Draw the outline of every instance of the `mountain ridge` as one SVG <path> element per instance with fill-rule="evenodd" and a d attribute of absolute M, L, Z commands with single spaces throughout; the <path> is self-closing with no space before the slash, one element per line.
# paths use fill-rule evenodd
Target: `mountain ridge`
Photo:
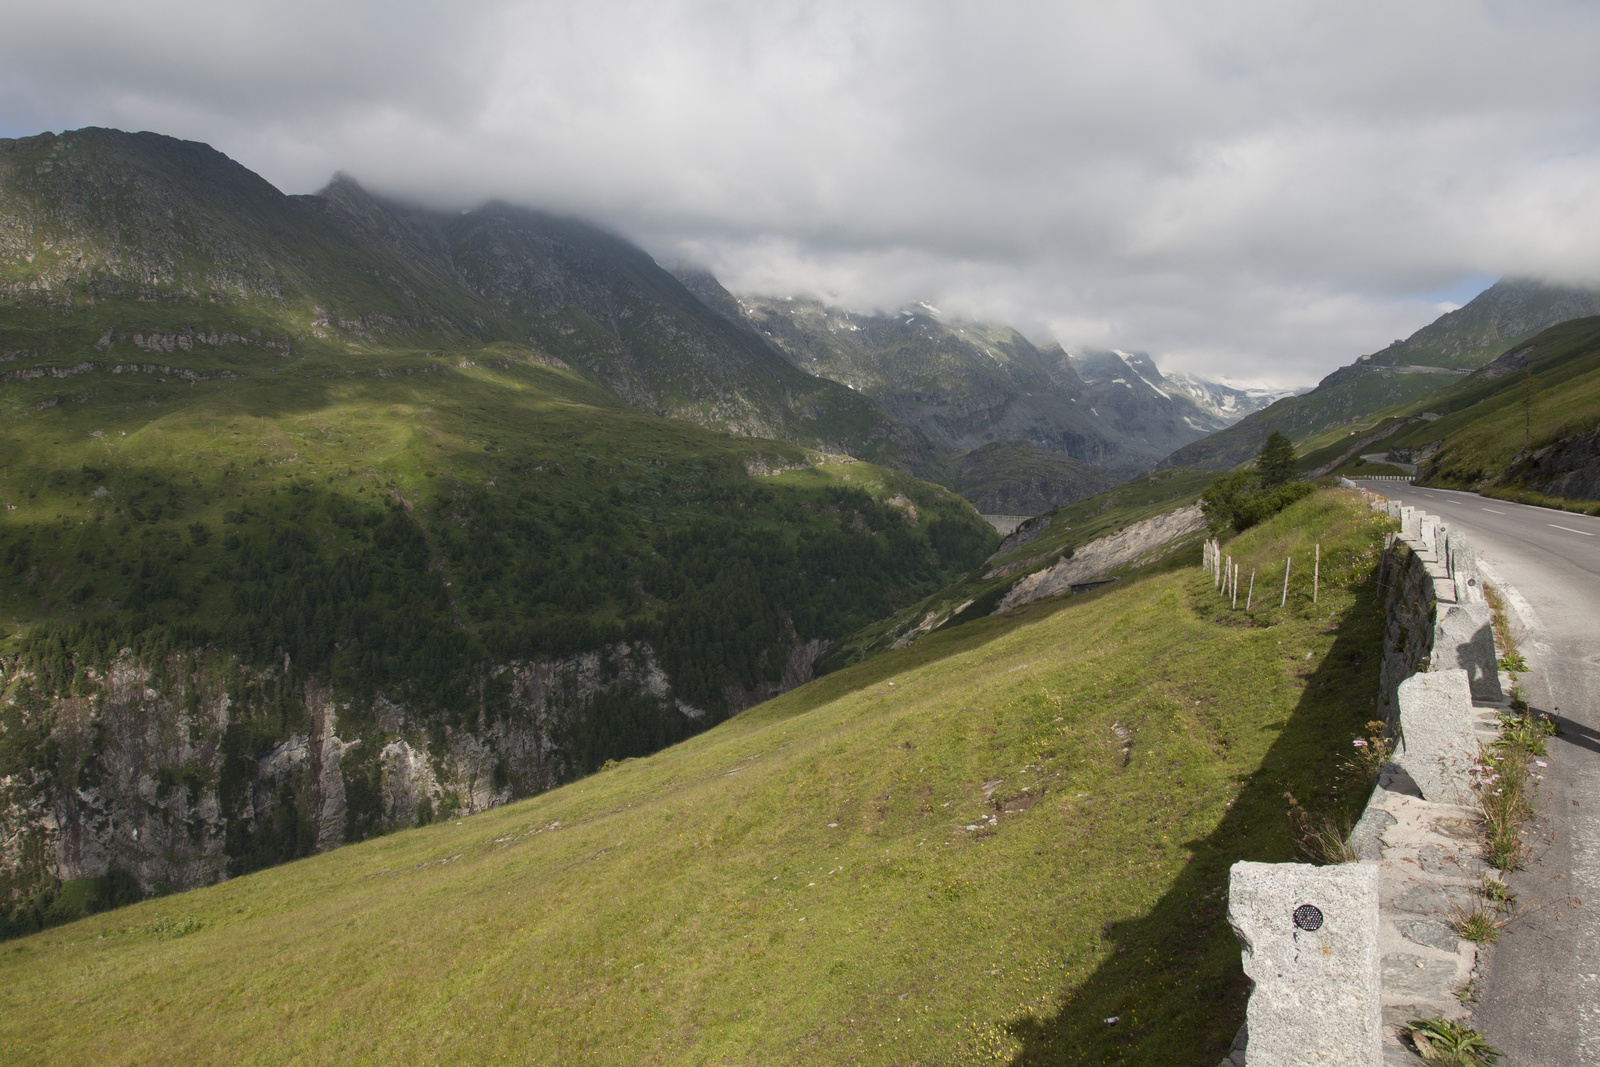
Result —
<path fill-rule="evenodd" d="M 1224 470 L 1248 461 L 1272 432 L 1282 431 L 1298 443 L 1343 424 L 1353 424 L 1374 413 L 1415 400 L 1485 364 L 1543 330 L 1567 320 L 1600 313 L 1600 290 L 1579 289 L 1527 279 L 1507 278 L 1498 281 L 1471 301 L 1375 354 L 1362 356 L 1330 373 L 1308 392 L 1280 400 L 1206 439 L 1183 446 L 1166 457 L 1163 465 Z"/>
<path fill-rule="evenodd" d="M 0 247 L 20 260 L 0 284 L 0 294 L 41 296 L 76 285 L 95 293 L 237 296 L 271 301 L 302 330 L 355 340 L 372 335 L 400 337 L 438 346 L 511 342 L 544 348 L 643 409 L 750 436 L 778 439 L 902 464 L 926 451 L 926 443 L 847 388 L 805 375 L 704 306 L 638 247 L 585 221 L 494 203 L 453 215 L 376 198 L 342 174 L 317 194 L 288 196 L 221 153 L 197 142 L 94 128 L 0 142 L 6 197 Z M 21 263 L 35 236 L 50 246 Z"/>
<path fill-rule="evenodd" d="M 204 144 L 96 130 L 0 142 L 0 565 L 0 637 L 0 935 L 66 919 L 106 879 L 107 898 L 201 885 L 394 829 L 494 806 L 682 738 L 810 676 L 828 644 L 976 566 L 999 539 L 962 499 L 901 471 L 838 453 L 904 458 L 893 437 L 905 431 L 847 387 L 807 377 L 706 307 L 636 248 L 585 223 L 493 205 L 454 216 L 388 203 L 339 178 L 318 195 L 288 196 Z"/>
<path fill-rule="evenodd" d="M 876 400 L 895 420 L 918 429 L 938 447 L 960 455 L 999 441 L 1019 441 L 1125 477 L 1146 470 L 1175 448 L 1225 426 L 1237 418 L 1211 397 L 1226 395 L 1235 406 L 1253 406 L 1246 392 L 1208 382 L 1210 394 L 1165 378 L 1149 355 L 1111 350 L 1068 351 L 1059 344 L 1036 345 L 1010 326 L 948 319 L 928 303 L 914 303 L 892 313 L 851 311 L 813 298 L 731 293 L 707 271 L 685 262 L 670 267 L 686 287 L 721 314 L 755 330 L 796 367 L 814 375 L 839 381 Z"/>

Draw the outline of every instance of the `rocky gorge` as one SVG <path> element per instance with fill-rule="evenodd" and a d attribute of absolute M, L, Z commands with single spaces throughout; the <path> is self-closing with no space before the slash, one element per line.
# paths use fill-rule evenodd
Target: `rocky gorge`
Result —
<path fill-rule="evenodd" d="M 0 786 L 0 886 L 16 904 L 9 924 L 20 933 L 57 918 L 63 886 L 115 875 L 147 894 L 193 889 L 284 859 L 322 851 L 384 832 L 480 811 L 544 791 L 585 772 L 579 735 L 600 703 L 658 719 L 666 736 L 684 736 L 707 714 L 678 698 L 652 647 L 639 641 L 560 658 L 527 660 L 494 665 L 483 680 L 503 696 L 463 729 L 440 723 L 423 711 L 381 696 L 362 708 L 315 680 L 291 694 L 276 693 L 279 671 L 251 672 L 214 651 L 198 649 L 149 662 L 123 648 L 103 670 L 84 670 L 73 696 L 42 698 L 23 667 L 8 663 L 0 687 L 18 695 L 7 707 Z M 781 681 L 727 695 L 735 711 L 807 681 L 825 643 L 813 640 L 793 647 Z M 273 719 L 286 724 L 271 741 Z"/>

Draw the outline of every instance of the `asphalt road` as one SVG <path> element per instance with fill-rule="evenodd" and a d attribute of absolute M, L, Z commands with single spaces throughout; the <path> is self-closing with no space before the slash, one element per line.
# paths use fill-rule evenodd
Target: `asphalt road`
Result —
<path fill-rule="evenodd" d="M 1508 503 L 1471 494 L 1374 481 L 1364 486 L 1440 517 L 1477 546 L 1486 579 L 1504 591 L 1530 672 L 1521 680 L 1533 707 L 1556 717 L 1561 734 L 1550 743 L 1539 799 L 1540 814 L 1527 867 L 1510 878 L 1521 911 L 1490 951 L 1473 1010 L 1476 1024 L 1504 1054 L 1507 1067 L 1600 1065 L 1600 518 Z"/>

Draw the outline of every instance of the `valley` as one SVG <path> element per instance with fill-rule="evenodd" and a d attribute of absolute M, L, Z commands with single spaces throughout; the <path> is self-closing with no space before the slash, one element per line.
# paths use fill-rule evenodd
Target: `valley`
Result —
<path fill-rule="evenodd" d="M 797 368 L 847 385 L 878 403 L 891 417 L 922 432 L 935 447 L 957 455 L 1012 441 L 1098 468 L 1115 482 L 1149 469 L 1174 450 L 1229 425 L 1283 395 L 1234 389 L 1200 379 L 1168 379 L 1147 355 L 1108 350 L 1088 350 L 1070 354 L 1057 343 L 1039 348 L 1007 326 L 950 320 L 929 304 L 912 305 L 893 315 L 852 313 L 811 299 L 727 293 L 708 273 L 685 268 L 677 272 L 683 282 L 728 318 L 757 332 Z M 1087 496 L 1067 474 L 1049 500 L 1055 507 Z M 942 481 L 937 464 L 924 472 Z"/>
<path fill-rule="evenodd" d="M 1325 492 L 1236 540 L 1231 553 L 1259 565 L 1323 546 L 1321 600 L 1294 583 L 1287 608 L 1230 609 L 1198 567 L 1198 545 L 1113 587 L 944 631 L 810 683 L 653 756 L 626 761 L 529 800 L 379 838 L 174 897 L 148 901 L 14 942 L 0 952 L 7 1061 L 191 1062 L 228 1056 L 261 1063 L 296 1059 L 617 1062 L 1104 1062 L 1214 1062 L 1226 1053 L 1243 1010 L 1244 982 L 1221 896 L 1233 860 L 1291 858 L 1283 792 L 1325 811 L 1355 811 L 1366 791 L 1329 772 L 1374 711 L 1379 630 L 1371 583 L 1383 527 L 1353 493 Z"/>
<path fill-rule="evenodd" d="M 1318 859 L 1306 818 L 1342 843 L 1372 784 L 1351 754 L 1376 716 L 1385 635 L 1377 568 L 1395 524 L 1338 479 L 1415 469 L 1422 483 L 1578 510 L 1597 509 L 1600 294 L 1507 278 L 1433 324 L 1294 395 L 1163 372 L 1147 353 L 1036 343 L 1009 326 L 949 317 L 927 302 L 867 313 L 808 297 L 730 291 L 704 269 L 672 266 L 590 222 L 493 201 L 456 212 L 377 197 L 343 174 L 315 194 L 290 196 L 206 144 L 91 128 L 0 141 L 0 1007 L 6 1063 L 350 1062 L 774 1063 L 1214 1063 L 1230 1052 L 1248 991 L 1224 899 L 1233 862 Z M 1202 565 L 1202 543 L 1282 588 L 1229 599 Z"/>
<path fill-rule="evenodd" d="M 0 847 L 7 933 L 24 933 L 128 896 L 192 888 L 371 835 L 500 804 L 674 742 L 809 678 L 828 643 L 945 585 L 993 549 L 997 535 L 954 493 L 828 448 L 895 455 L 897 428 L 844 386 L 805 377 L 711 312 L 635 249 L 581 224 L 510 211 L 444 220 L 387 209 L 344 180 L 319 197 L 286 198 L 215 152 L 169 139 L 89 131 L 7 144 L 0 156 L 8 276 L 0 338 L 1 471 L 0 590 L 6 627 L 0 653 L 6 708 Z M 733 435 L 760 428 L 787 441 Z"/>

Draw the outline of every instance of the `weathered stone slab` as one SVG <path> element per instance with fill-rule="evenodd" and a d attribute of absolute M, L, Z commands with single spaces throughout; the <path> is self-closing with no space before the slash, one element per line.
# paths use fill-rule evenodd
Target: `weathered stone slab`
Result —
<path fill-rule="evenodd" d="M 1486 603 L 1466 603 L 1453 606 L 1443 613 L 1436 624 L 1431 660 L 1434 671 L 1459 668 L 1467 672 L 1472 699 L 1489 702 L 1501 700 L 1503 695 L 1499 680 L 1491 610 Z"/>
<path fill-rule="evenodd" d="M 1397 691 L 1403 752 L 1397 760 L 1419 787 L 1424 798 L 1433 802 L 1467 805 L 1472 800 L 1468 774 L 1477 754 L 1470 686 L 1466 669 L 1455 669 L 1416 674 L 1400 683 Z"/>
<path fill-rule="evenodd" d="M 1450 959 L 1425 958 L 1407 953 L 1393 953 L 1382 958 L 1382 982 L 1386 990 L 1392 994 L 1429 996 L 1441 989 L 1448 989 L 1454 982 L 1458 969 L 1457 961 Z"/>
<path fill-rule="evenodd" d="M 1465 913 L 1470 912 L 1476 902 L 1471 890 L 1461 886 L 1437 883 L 1429 883 L 1414 886 L 1387 903 L 1389 910 L 1397 913 L 1402 912 L 1420 915 L 1433 915 L 1451 917 L 1458 911 Z"/>
<path fill-rule="evenodd" d="M 1476 552 L 1468 541 L 1456 532 L 1449 536 L 1449 559 L 1458 603 L 1484 603 L 1485 599 L 1482 590 L 1482 578 L 1477 565 Z"/>
<path fill-rule="evenodd" d="M 1370 800 L 1362 816 L 1350 833 L 1347 843 L 1350 849 L 1363 860 L 1381 860 L 1383 846 L 1382 833 L 1397 822 L 1394 816 L 1377 805 L 1374 799 Z"/>
<path fill-rule="evenodd" d="M 1380 965 L 1378 946 L 1378 871 L 1375 865 L 1354 864 L 1320 867 L 1303 864 L 1239 863 L 1231 869 L 1228 919 L 1242 945 L 1244 970 L 1254 983 L 1247 1010 L 1247 1064 L 1292 1067 L 1300 1065 L 1371 1067 L 1380 1061 L 1381 1024 Z"/>
<path fill-rule="evenodd" d="M 1396 922 L 1396 926 L 1404 938 L 1415 943 L 1453 953 L 1457 951 L 1459 938 L 1454 929 L 1446 922 L 1434 920 L 1404 920 Z"/>
<path fill-rule="evenodd" d="M 1402 505 L 1400 511 L 1400 520 L 1402 528 L 1402 535 L 1409 538 L 1416 538 L 1420 536 L 1419 514 L 1414 507 Z"/>

